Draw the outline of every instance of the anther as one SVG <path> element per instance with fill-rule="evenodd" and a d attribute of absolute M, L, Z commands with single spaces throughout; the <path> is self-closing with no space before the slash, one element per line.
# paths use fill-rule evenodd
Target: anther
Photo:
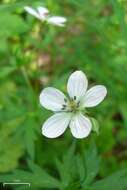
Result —
<path fill-rule="evenodd" d="M 81 101 L 77 102 L 77 107 L 79 107 L 80 103 L 80 102 Z"/>
<path fill-rule="evenodd" d="M 76 96 L 74 96 L 74 100 L 76 100 Z"/>
<path fill-rule="evenodd" d="M 80 104 L 80 100 L 77 104 L 78 106 Z"/>
<path fill-rule="evenodd" d="M 68 101 L 66 100 L 68 99 L 64 98 L 65 103 Z"/>

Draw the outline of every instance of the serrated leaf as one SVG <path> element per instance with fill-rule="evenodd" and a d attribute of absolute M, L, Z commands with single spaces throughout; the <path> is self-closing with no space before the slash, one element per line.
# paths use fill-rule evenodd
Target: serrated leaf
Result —
<path fill-rule="evenodd" d="M 126 190 L 127 188 L 127 170 L 123 170 L 119 171 L 106 178 L 94 183 L 90 189 L 93 190 L 110 190 L 108 189 L 115 190 Z"/>
<path fill-rule="evenodd" d="M 33 172 L 29 171 L 21 170 L 16 170 L 10 174 L 2 175 L 0 175 L 0 182 L 13 182 L 15 180 L 19 180 L 24 183 L 30 183 L 31 185 L 31 187 L 40 188 L 59 188 L 60 184 L 59 181 L 50 175 L 42 169 L 40 169 L 40 167 L 38 171 L 38 166 L 33 166 L 36 167 L 36 170 L 32 171 Z"/>
<path fill-rule="evenodd" d="M 33 158 L 34 160 L 35 154 L 35 142 L 37 134 L 36 135 L 35 125 L 36 127 L 34 119 L 30 118 L 26 123 L 26 126 L 24 130 L 24 136 L 26 149 L 28 153 L 28 154 L 32 160 Z"/>
<path fill-rule="evenodd" d="M 84 187 L 92 182 L 98 173 L 99 171 L 100 162 L 100 158 L 98 156 L 96 147 L 94 143 L 92 143 L 90 147 L 85 153 L 85 161 L 84 159 L 85 163 L 86 174 L 85 179 L 83 185 Z"/>
<path fill-rule="evenodd" d="M 59 171 L 62 183 L 62 187 L 68 187 L 71 182 L 72 181 L 74 176 L 76 172 L 75 163 L 75 157 L 74 155 L 75 145 L 74 143 L 68 151 L 64 156 L 62 162 L 57 159 L 56 160 L 56 164 L 58 171 Z"/>
<path fill-rule="evenodd" d="M 82 182 L 84 179 L 86 174 L 85 167 L 85 163 L 82 161 L 84 161 L 80 155 L 78 154 L 76 157 L 77 171 L 77 172 L 79 176 L 80 181 Z"/>

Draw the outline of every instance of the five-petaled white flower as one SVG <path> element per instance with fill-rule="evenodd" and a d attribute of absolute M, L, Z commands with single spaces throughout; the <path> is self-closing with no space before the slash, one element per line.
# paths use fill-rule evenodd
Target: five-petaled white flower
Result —
<path fill-rule="evenodd" d="M 65 17 L 57 16 L 50 16 L 49 14 L 49 10 L 47 8 L 43 7 L 37 7 L 37 9 L 33 9 L 32 7 L 26 6 L 23 8 L 30 14 L 34 16 L 40 20 L 43 21 L 45 21 L 50 24 L 58 26 L 62 26 L 61 27 L 65 25 L 66 19 Z"/>
<path fill-rule="evenodd" d="M 82 112 L 83 112 L 85 108 L 89 107 L 93 107 L 99 104 L 105 97 L 107 93 L 106 87 L 102 85 L 97 85 L 87 90 L 88 82 L 85 74 L 81 71 L 76 71 L 70 75 L 67 85 L 67 89 L 69 96 L 70 97 L 66 97 L 62 92 L 55 88 L 49 87 L 43 89 L 40 95 L 40 102 L 42 106 L 49 110 L 52 110 L 55 114 L 48 119 L 44 124 L 42 128 L 42 134 L 47 137 L 50 138 L 55 138 L 63 134 L 67 127 L 69 126 L 72 134 L 75 138 L 84 138 L 86 137 L 90 134 L 92 127 L 91 119 L 86 116 L 84 116 Z"/>

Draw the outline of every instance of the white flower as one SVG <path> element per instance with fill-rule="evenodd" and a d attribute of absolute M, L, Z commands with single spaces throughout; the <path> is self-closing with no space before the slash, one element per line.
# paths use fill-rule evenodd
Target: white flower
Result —
<path fill-rule="evenodd" d="M 50 16 L 49 14 L 49 10 L 47 8 L 43 7 L 37 7 L 37 9 L 33 9 L 32 7 L 27 6 L 23 8 L 30 14 L 34 16 L 40 20 L 43 21 L 47 21 L 47 23 L 54 25 L 61 26 L 61 27 L 65 25 L 66 19 L 65 17 L 57 16 Z"/>
<path fill-rule="evenodd" d="M 58 16 L 51 16 L 53 17 L 49 17 L 47 21 L 48 21 L 49 24 L 58 25 L 56 26 L 61 26 L 61 27 L 65 25 L 66 19 L 66 18 Z"/>
<path fill-rule="evenodd" d="M 40 95 L 40 102 L 42 106 L 49 110 L 52 110 L 55 114 L 48 119 L 44 124 L 42 128 L 42 134 L 47 137 L 50 138 L 55 138 L 63 134 L 67 127 L 69 126 L 72 134 L 75 138 L 83 138 L 87 137 L 90 133 L 92 128 L 92 124 L 90 119 L 86 116 L 83 115 L 83 110 L 88 107 L 93 107 L 99 104 L 105 97 L 107 93 L 106 87 L 102 85 L 97 85 L 87 90 L 88 82 L 85 74 L 81 71 L 74 71 L 69 78 L 67 85 L 67 89 L 69 96 L 70 97 L 67 97 L 60 91 L 54 88 L 50 87 L 48 87 L 43 90 L 42 91 Z"/>
<path fill-rule="evenodd" d="M 37 10 L 34 9 L 28 6 L 24 7 L 24 9 L 30 14 L 43 21 L 46 20 L 47 16 L 49 12 L 49 10 L 47 8 L 43 7 L 37 7 Z"/>

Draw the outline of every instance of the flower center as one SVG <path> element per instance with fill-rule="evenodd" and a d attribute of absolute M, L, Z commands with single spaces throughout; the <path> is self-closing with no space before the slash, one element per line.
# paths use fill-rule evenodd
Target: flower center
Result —
<path fill-rule="evenodd" d="M 62 105 L 62 110 L 65 111 L 63 110 L 75 113 L 79 111 L 80 109 L 80 101 L 76 102 L 76 96 L 73 97 L 75 98 L 72 98 L 67 101 L 65 98 L 64 102 L 65 100 L 65 104 Z"/>
<path fill-rule="evenodd" d="M 73 97 L 75 98 L 70 99 L 69 103 L 68 107 L 69 106 L 70 111 L 76 113 L 78 110 L 79 112 L 80 105 L 80 101 L 77 102 L 76 100 L 76 96 Z"/>
<path fill-rule="evenodd" d="M 70 100 L 69 102 L 69 106 L 70 110 L 75 112 L 78 108 L 79 106 L 78 105 L 74 100 Z"/>

